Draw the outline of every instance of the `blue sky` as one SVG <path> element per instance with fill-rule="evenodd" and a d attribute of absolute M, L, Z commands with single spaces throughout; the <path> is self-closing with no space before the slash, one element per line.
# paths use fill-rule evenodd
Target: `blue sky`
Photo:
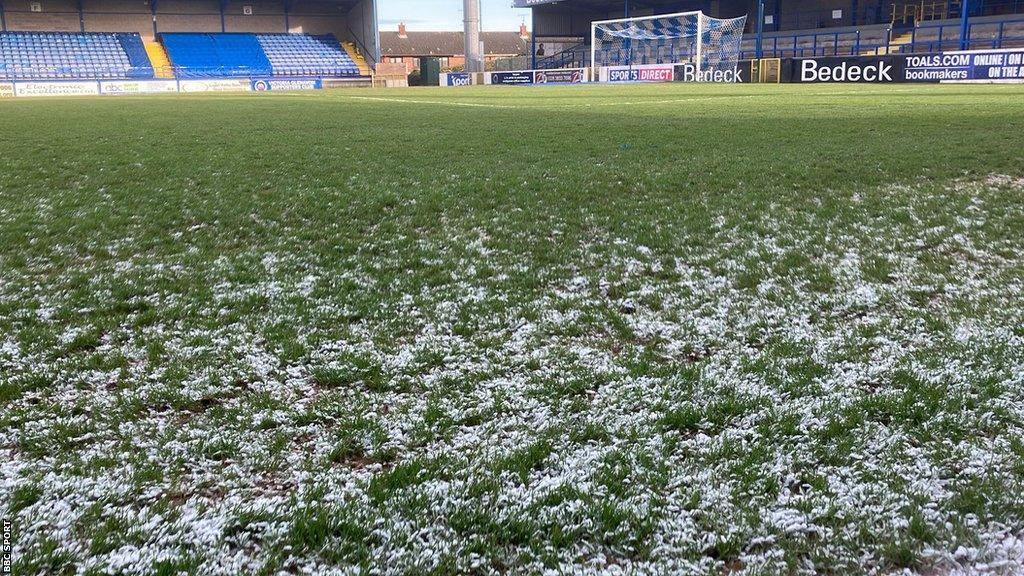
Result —
<path fill-rule="evenodd" d="M 396 30 L 399 22 L 405 22 L 410 31 L 461 30 L 463 15 L 463 0 L 377 0 L 380 30 Z M 481 0 L 482 26 L 484 30 L 518 31 L 520 23 L 524 21 L 529 25 L 529 10 L 511 8 L 512 0 Z"/>

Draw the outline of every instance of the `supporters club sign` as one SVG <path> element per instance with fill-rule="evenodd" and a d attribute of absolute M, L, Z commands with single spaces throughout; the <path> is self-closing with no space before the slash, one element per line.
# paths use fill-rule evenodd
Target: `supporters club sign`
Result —
<path fill-rule="evenodd" d="M 322 89 L 322 83 L 320 79 L 281 80 L 270 79 L 252 80 L 251 89 L 256 92 L 273 91 L 306 90 L 317 90 Z"/>

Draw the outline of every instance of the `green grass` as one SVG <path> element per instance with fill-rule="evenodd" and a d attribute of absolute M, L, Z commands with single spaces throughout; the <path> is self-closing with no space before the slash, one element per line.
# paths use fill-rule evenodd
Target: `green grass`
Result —
<path fill-rule="evenodd" d="M 299 94 L 0 101 L 0 513 L 14 521 L 16 573 L 212 574 L 352 571 L 400 574 L 581 573 L 765 574 L 981 571 L 986 565 L 1024 571 L 1024 155 L 1024 88 L 1007 85 L 914 85 L 702 86 L 676 85 L 337 91 Z"/>

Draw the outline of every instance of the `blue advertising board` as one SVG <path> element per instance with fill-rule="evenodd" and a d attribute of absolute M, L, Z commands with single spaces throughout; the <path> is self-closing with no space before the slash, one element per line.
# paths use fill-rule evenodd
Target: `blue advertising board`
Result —
<path fill-rule="evenodd" d="M 300 90 L 317 90 L 322 89 L 322 82 L 320 78 L 314 79 L 260 79 L 251 81 L 251 90 L 259 92 L 263 91 Z"/>
<path fill-rule="evenodd" d="M 539 84 L 560 83 L 569 83 L 574 84 L 583 82 L 584 74 L 584 69 L 552 69 L 550 70 L 541 70 L 535 72 L 535 83 Z"/>
<path fill-rule="evenodd" d="M 467 86 L 471 85 L 471 81 L 469 73 L 459 72 L 451 72 L 446 74 L 446 86 Z"/>
<path fill-rule="evenodd" d="M 1000 81 L 1024 81 L 1024 49 L 997 50 L 957 52 L 923 55 L 906 55 L 902 80 L 913 82 Z"/>
<path fill-rule="evenodd" d="M 514 72 L 494 72 L 490 74 L 491 84 L 518 85 L 529 85 L 534 83 L 534 73 L 531 71 L 516 71 Z"/>

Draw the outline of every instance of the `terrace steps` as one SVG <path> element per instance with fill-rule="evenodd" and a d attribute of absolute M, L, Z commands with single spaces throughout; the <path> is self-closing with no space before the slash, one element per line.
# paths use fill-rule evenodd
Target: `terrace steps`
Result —
<path fill-rule="evenodd" d="M 154 76 L 157 78 L 173 78 L 174 76 L 172 67 L 166 51 L 160 43 L 155 41 L 145 41 L 144 46 L 154 70 Z"/>
<path fill-rule="evenodd" d="M 356 64 L 359 69 L 360 76 L 371 76 L 371 70 L 369 65 L 354 43 L 350 42 L 342 42 L 341 46 L 349 55 Z"/>
<path fill-rule="evenodd" d="M 862 55 L 884 55 L 900 53 L 901 47 L 906 44 L 909 44 L 913 39 L 913 31 L 911 30 L 892 36 L 887 47 L 880 47 L 862 52 Z"/>

